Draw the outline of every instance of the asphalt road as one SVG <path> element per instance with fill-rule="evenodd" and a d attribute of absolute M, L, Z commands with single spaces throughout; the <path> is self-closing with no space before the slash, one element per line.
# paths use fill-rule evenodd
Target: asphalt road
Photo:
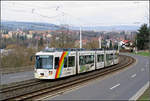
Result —
<path fill-rule="evenodd" d="M 84 86 L 80 88 L 80 87 L 71 91 L 68 91 L 62 94 L 62 93 L 55 96 L 46 98 L 45 100 L 128 100 L 138 92 L 149 80 L 150 75 L 149 74 L 149 58 L 147 57 L 133 55 L 125 54 L 136 58 L 137 60 L 136 64 L 133 65 L 119 72 L 115 73 L 111 75 L 106 76 L 103 78 L 97 80 Z"/>
<path fill-rule="evenodd" d="M 18 82 L 26 80 L 33 79 L 34 77 L 33 71 L 29 71 L 25 72 L 21 72 L 8 74 L 1 75 L 1 84 L 7 84 L 15 82 Z"/>

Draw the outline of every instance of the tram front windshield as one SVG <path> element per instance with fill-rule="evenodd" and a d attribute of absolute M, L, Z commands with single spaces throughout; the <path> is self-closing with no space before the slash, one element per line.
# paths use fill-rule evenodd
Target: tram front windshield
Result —
<path fill-rule="evenodd" d="M 36 56 L 36 63 L 35 67 L 38 69 L 53 69 L 53 56 Z"/>

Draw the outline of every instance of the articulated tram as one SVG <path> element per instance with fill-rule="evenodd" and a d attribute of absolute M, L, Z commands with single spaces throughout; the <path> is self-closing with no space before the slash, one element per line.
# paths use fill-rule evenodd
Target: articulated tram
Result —
<path fill-rule="evenodd" d="M 68 76 L 75 75 L 82 73 L 84 73 L 90 71 L 95 71 L 93 70 L 104 68 L 113 65 L 118 64 L 119 60 L 119 56 L 118 58 L 119 53 L 115 50 L 103 50 L 97 49 L 93 50 L 77 49 L 55 49 L 49 48 L 42 51 L 36 53 L 35 56 L 36 60 L 35 65 L 35 73 L 34 71 L 35 78 L 40 79 L 56 79 Z"/>

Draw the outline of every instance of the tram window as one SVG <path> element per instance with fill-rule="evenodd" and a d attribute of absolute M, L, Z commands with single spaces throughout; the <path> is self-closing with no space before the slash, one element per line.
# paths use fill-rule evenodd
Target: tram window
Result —
<path fill-rule="evenodd" d="M 95 63 L 94 62 L 94 55 L 90 55 L 86 57 L 90 58 L 87 60 L 89 60 L 87 64 Z"/>
<path fill-rule="evenodd" d="M 64 68 L 67 68 L 67 58 L 64 58 Z"/>
<path fill-rule="evenodd" d="M 99 62 L 103 62 L 104 60 L 104 55 L 102 53 L 101 55 L 97 55 L 97 61 Z"/>
<path fill-rule="evenodd" d="M 106 60 L 110 60 L 110 55 L 108 54 L 106 54 Z"/>
<path fill-rule="evenodd" d="M 86 65 L 87 63 L 88 65 L 90 61 L 90 57 L 89 56 L 85 56 Z"/>
<path fill-rule="evenodd" d="M 53 68 L 57 69 L 59 65 L 59 57 L 55 57 L 55 67 Z"/>
<path fill-rule="evenodd" d="M 118 54 L 116 53 L 115 52 L 114 58 L 117 59 L 118 58 Z"/>
<path fill-rule="evenodd" d="M 72 56 L 68 57 L 68 67 L 72 67 L 75 66 L 75 56 Z"/>
<path fill-rule="evenodd" d="M 85 65 L 86 64 L 85 57 L 86 56 L 80 56 L 79 59 L 79 65 Z"/>
<path fill-rule="evenodd" d="M 36 56 L 36 65 L 35 65 L 37 69 L 53 69 L 53 56 L 48 56 L 44 55 L 46 56 L 42 55 L 44 56 Z"/>
<path fill-rule="evenodd" d="M 110 54 L 110 60 L 114 59 L 113 58 L 113 54 Z"/>
<path fill-rule="evenodd" d="M 106 54 L 106 60 L 108 60 L 108 54 Z"/>
<path fill-rule="evenodd" d="M 113 60 L 113 54 L 107 54 L 106 57 L 106 59 L 111 60 Z"/>
<path fill-rule="evenodd" d="M 103 54 L 101 55 L 102 61 L 104 61 L 104 55 Z"/>
<path fill-rule="evenodd" d="M 97 55 L 97 62 L 100 62 L 100 57 L 99 59 L 100 55 Z"/>
<path fill-rule="evenodd" d="M 94 55 L 88 55 L 84 56 L 82 56 L 78 57 L 80 58 L 79 64 L 82 65 L 94 63 Z"/>

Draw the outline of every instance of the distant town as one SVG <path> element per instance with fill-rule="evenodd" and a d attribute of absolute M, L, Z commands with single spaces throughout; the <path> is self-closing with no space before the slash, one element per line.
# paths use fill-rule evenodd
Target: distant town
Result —
<path fill-rule="evenodd" d="M 69 36 L 71 36 L 75 43 L 75 46 L 73 47 L 79 47 L 79 30 L 75 30 L 69 29 L 69 27 L 63 29 L 60 27 L 59 29 L 55 30 L 26 30 L 19 28 L 18 28 L 14 31 L 3 29 L 1 31 L 2 35 L 2 39 L 6 41 L 10 40 L 15 39 L 22 41 L 24 41 L 24 43 L 28 42 L 31 40 L 42 40 L 45 44 L 44 46 L 49 43 L 49 47 L 51 47 L 50 44 L 51 41 L 54 37 L 55 35 L 56 41 L 59 37 L 59 33 L 61 33 L 62 31 Z M 87 30 L 82 30 L 82 37 L 83 47 L 87 45 L 90 42 L 95 41 L 93 42 L 98 42 L 100 38 L 101 41 L 102 39 L 102 46 L 110 47 L 110 42 L 112 45 L 113 46 L 119 43 L 123 48 L 129 49 L 132 48 L 128 46 L 132 46 L 133 49 L 133 43 L 135 42 L 135 38 L 137 31 L 133 31 L 129 30 L 130 31 L 124 30 L 113 30 L 105 31 Z M 9 43 L 7 44 L 3 42 L 1 48 L 5 48 L 7 47 Z M 31 45 L 31 43 L 28 43 L 27 47 L 31 47 L 35 46 L 36 44 L 32 46 Z M 97 48 L 99 47 L 94 47 Z M 29 41 L 27 41 L 28 39 Z"/>

